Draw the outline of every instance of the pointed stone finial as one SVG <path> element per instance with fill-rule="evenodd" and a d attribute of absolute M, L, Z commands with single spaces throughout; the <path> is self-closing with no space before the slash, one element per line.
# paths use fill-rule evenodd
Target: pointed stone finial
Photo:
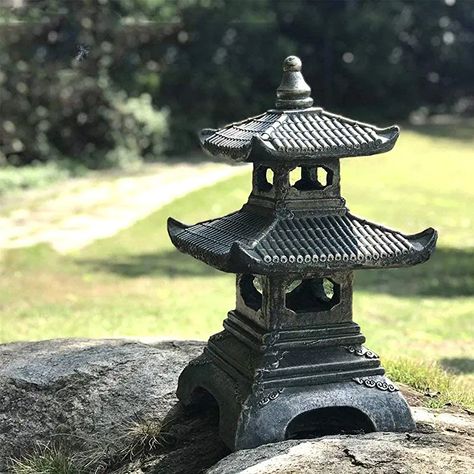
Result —
<path fill-rule="evenodd" d="M 283 63 L 283 73 L 282 80 L 277 90 L 277 94 L 276 107 L 280 109 L 295 109 L 311 107 L 313 104 L 313 99 L 310 97 L 311 89 L 305 81 L 301 72 L 302 64 L 301 60 L 296 56 L 288 56 Z"/>

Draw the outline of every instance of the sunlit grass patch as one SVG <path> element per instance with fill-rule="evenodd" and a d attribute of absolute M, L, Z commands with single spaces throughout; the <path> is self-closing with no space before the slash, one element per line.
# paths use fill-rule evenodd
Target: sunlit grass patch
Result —
<path fill-rule="evenodd" d="M 430 363 L 413 359 L 401 358 L 402 359 L 388 360 L 384 362 L 389 377 L 398 382 L 406 384 L 420 392 L 423 396 L 423 404 L 430 408 L 441 408 L 447 405 L 455 405 L 471 409 L 474 409 L 474 393 L 464 384 L 458 381 L 445 371 L 436 363 Z"/>
<path fill-rule="evenodd" d="M 473 391 L 474 287 L 474 219 L 468 204 L 474 201 L 474 188 L 471 183 L 474 172 L 474 139 L 457 139 L 455 130 L 438 131 L 435 135 L 403 130 L 396 148 L 386 155 L 342 160 L 342 192 L 352 213 L 407 233 L 413 233 L 433 225 L 439 232 L 438 248 L 429 262 L 411 268 L 355 271 L 353 310 L 354 320 L 360 324 L 369 348 L 380 354 L 383 364 L 402 355 L 411 361 L 419 361 L 421 367 L 404 365 L 414 384 L 449 395 L 453 402 L 467 404 L 458 397 L 458 385 L 442 385 L 443 391 L 429 384 L 430 377 L 440 382 L 448 380 L 469 384 L 464 392 Z M 247 198 L 250 188 L 250 174 L 238 176 L 180 198 L 115 236 L 99 241 L 77 252 L 62 257 L 45 245 L 2 252 L 0 256 L 0 338 L 2 342 L 63 337 L 140 337 L 205 339 L 221 329 L 228 310 L 235 307 L 235 275 L 222 273 L 174 249 L 165 230 L 168 215 L 188 224 L 226 214 L 240 208 Z M 427 401 L 433 405 L 445 403 L 443 394 Z M 422 369 L 432 361 L 439 362 L 437 369 Z M 401 365 L 389 365 L 392 372 Z M 439 367 L 449 370 L 444 374 Z"/>

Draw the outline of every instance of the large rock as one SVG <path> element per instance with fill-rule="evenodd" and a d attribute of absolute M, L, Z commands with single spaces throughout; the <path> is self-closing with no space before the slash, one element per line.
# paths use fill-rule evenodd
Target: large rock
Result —
<path fill-rule="evenodd" d="M 175 420 L 176 403 L 175 392 L 178 376 L 188 361 L 201 353 L 204 343 L 187 341 L 179 342 L 163 342 L 153 345 L 123 340 L 74 340 L 70 339 L 0 345 L 0 472 L 5 472 L 10 458 L 23 456 L 32 450 L 36 442 L 52 441 L 66 446 L 72 451 L 83 451 L 93 450 L 97 453 L 103 452 L 105 457 L 113 458 L 114 452 L 123 449 L 120 444 L 132 423 L 138 420 L 162 419 L 171 412 Z M 206 467 L 212 464 L 227 452 L 217 438 L 216 431 L 212 428 L 210 460 Z M 179 436 L 192 437 L 193 424 L 186 419 L 184 426 L 176 427 Z M 107 459 L 99 462 L 108 463 Z"/>
<path fill-rule="evenodd" d="M 174 395 L 179 373 L 189 360 L 201 352 L 204 343 L 186 341 L 149 344 L 120 340 L 54 340 L 38 342 L 0 345 L 0 472 L 7 472 L 10 458 L 27 455 L 38 442 L 51 442 L 68 451 L 87 472 L 194 474 L 209 469 L 208 474 L 303 473 L 315 472 L 336 473 L 461 473 L 474 472 L 472 460 L 474 453 L 474 423 L 469 415 L 460 413 L 439 413 L 421 408 L 414 409 L 419 428 L 418 433 L 404 434 L 375 433 L 355 436 L 334 436 L 311 440 L 288 441 L 230 454 L 217 436 L 217 410 L 211 409 L 184 413 Z M 163 436 L 154 444 L 152 438 L 137 437 L 136 426 L 147 426 L 155 420 L 164 420 Z"/>
<path fill-rule="evenodd" d="M 426 474 L 436 473 L 465 474 L 474 472 L 474 444 L 471 437 L 448 433 L 417 434 L 375 433 L 358 436 L 330 436 L 315 440 L 301 441 L 288 441 L 275 444 L 262 446 L 256 449 L 240 451 L 225 458 L 207 472 L 207 474 L 233 474 L 238 473 L 253 474 L 314 473 L 337 474 L 361 473 L 368 474 Z"/>

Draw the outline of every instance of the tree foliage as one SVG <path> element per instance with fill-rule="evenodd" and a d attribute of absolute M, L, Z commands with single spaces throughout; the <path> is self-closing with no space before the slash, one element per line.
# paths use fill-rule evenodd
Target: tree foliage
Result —
<path fill-rule="evenodd" d="M 141 38 L 123 25 L 121 13 L 127 13 L 126 2 L 91 1 L 63 2 L 56 0 L 38 3 L 10 13 L 1 29 L 0 64 L 0 87 L 2 106 L 0 128 L 1 159 L 15 165 L 48 160 L 72 160 L 92 168 L 124 164 L 140 158 L 153 158 L 162 152 L 166 132 L 166 114 L 153 107 L 151 97 L 146 87 L 136 87 L 143 69 L 142 60 L 138 54 Z"/>
<path fill-rule="evenodd" d="M 281 61 L 287 54 L 297 54 L 303 58 L 305 78 L 312 87 L 316 104 L 366 120 L 405 120 L 413 110 L 447 113 L 468 111 L 474 100 L 474 11 L 472 0 L 293 0 L 78 0 L 73 2 L 34 1 L 18 9 L 3 9 L 0 49 L 0 88 L 2 107 L 0 122 L 0 159 L 15 164 L 68 158 L 92 167 L 121 164 L 137 157 L 158 158 L 165 145 L 172 152 L 186 151 L 198 144 L 194 134 L 200 127 L 220 125 L 271 108 L 280 78 Z"/>

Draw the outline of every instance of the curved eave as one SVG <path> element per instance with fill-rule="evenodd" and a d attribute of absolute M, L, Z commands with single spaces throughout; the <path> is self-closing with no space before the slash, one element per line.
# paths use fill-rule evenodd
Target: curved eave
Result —
<path fill-rule="evenodd" d="M 397 268 L 414 266 L 425 262 L 430 258 L 434 251 L 437 239 L 437 233 L 433 228 L 429 228 L 421 232 L 411 236 L 406 236 L 407 240 L 414 246 L 416 250 L 398 255 L 391 258 L 359 262 L 336 261 L 335 259 L 329 259 L 324 262 L 320 261 L 316 263 L 312 261 L 306 262 L 283 263 L 274 261 L 270 262 L 265 262 L 257 257 L 253 251 L 247 248 L 243 247 L 238 248 L 239 260 L 247 268 L 249 273 L 258 274 L 291 274 L 350 270 L 367 269 Z"/>
<path fill-rule="evenodd" d="M 253 137 L 250 148 L 245 158 L 246 161 L 260 161 L 262 159 L 262 155 L 266 155 L 277 161 L 283 161 L 288 162 L 305 160 L 305 162 L 318 161 L 324 159 L 338 159 L 362 156 L 369 156 L 384 153 L 390 151 L 394 146 L 399 136 L 399 126 L 393 126 L 383 129 L 373 128 L 382 139 L 378 142 L 362 145 L 358 147 L 344 148 L 339 147 L 334 149 L 326 148 L 320 150 L 304 151 L 299 151 L 287 150 L 283 151 L 275 149 L 269 141 L 264 140 L 258 136 Z M 253 156 L 259 157 L 255 160 Z"/>
<path fill-rule="evenodd" d="M 167 227 L 168 233 L 173 244 L 180 252 L 187 254 L 219 270 L 230 273 L 244 273 L 247 269 L 234 260 L 239 246 L 237 243 L 229 247 L 227 252 L 221 253 L 216 253 L 199 247 L 194 245 L 190 245 L 179 236 L 182 232 L 191 227 L 180 222 L 170 217 L 167 222 Z"/>
<path fill-rule="evenodd" d="M 304 261 L 285 262 L 275 261 L 265 262 L 254 250 L 254 246 L 259 242 L 255 242 L 253 247 L 236 241 L 231 245 L 226 246 L 225 250 L 221 252 L 215 252 L 208 248 L 191 245 L 182 238 L 183 233 L 193 226 L 187 226 L 169 217 L 168 222 L 168 232 L 173 243 L 178 250 L 206 263 L 224 272 L 237 273 L 268 274 L 280 274 L 324 272 L 348 270 L 386 268 L 393 268 L 411 266 L 422 263 L 429 259 L 435 248 L 437 237 L 437 233 L 433 228 L 429 228 L 419 233 L 405 236 L 412 246 L 412 250 L 376 260 L 350 261 L 337 260 L 329 257 L 324 261 Z"/>
<path fill-rule="evenodd" d="M 304 151 L 302 150 L 286 150 L 284 151 L 275 149 L 271 141 L 262 139 L 258 134 L 254 135 L 250 141 L 238 147 L 211 144 L 207 139 L 219 130 L 217 129 L 203 129 L 199 135 L 201 146 L 208 154 L 225 158 L 229 158 L 239 162 L 259 162 L 266 159 L 289 162 L 302 160 L 307 161 L 317 161 L 323 159 L 337 159 L 361 156 L 368 156 L 388 152 L 393 148 L 399 136 L 399 126 L 393 126 L 381 129 L 373 126 L 371 126 L 377 133 L 381 137 L 379 141 L 359 146 L 348 147 L 326 148 L 319 150 Z"/>
<path fill-rule="evenodd" d="M 230 159 L 239 162 L 249 162 L 248 157 L 251 151 L 251 141 L 240 147 L 218 146 L 207 141 L 208 138 L 221 129 L 213 129 L 207 128 L 199 131 L 199 139 L 201 147 L 207 154 L 212 156 Z"/>

